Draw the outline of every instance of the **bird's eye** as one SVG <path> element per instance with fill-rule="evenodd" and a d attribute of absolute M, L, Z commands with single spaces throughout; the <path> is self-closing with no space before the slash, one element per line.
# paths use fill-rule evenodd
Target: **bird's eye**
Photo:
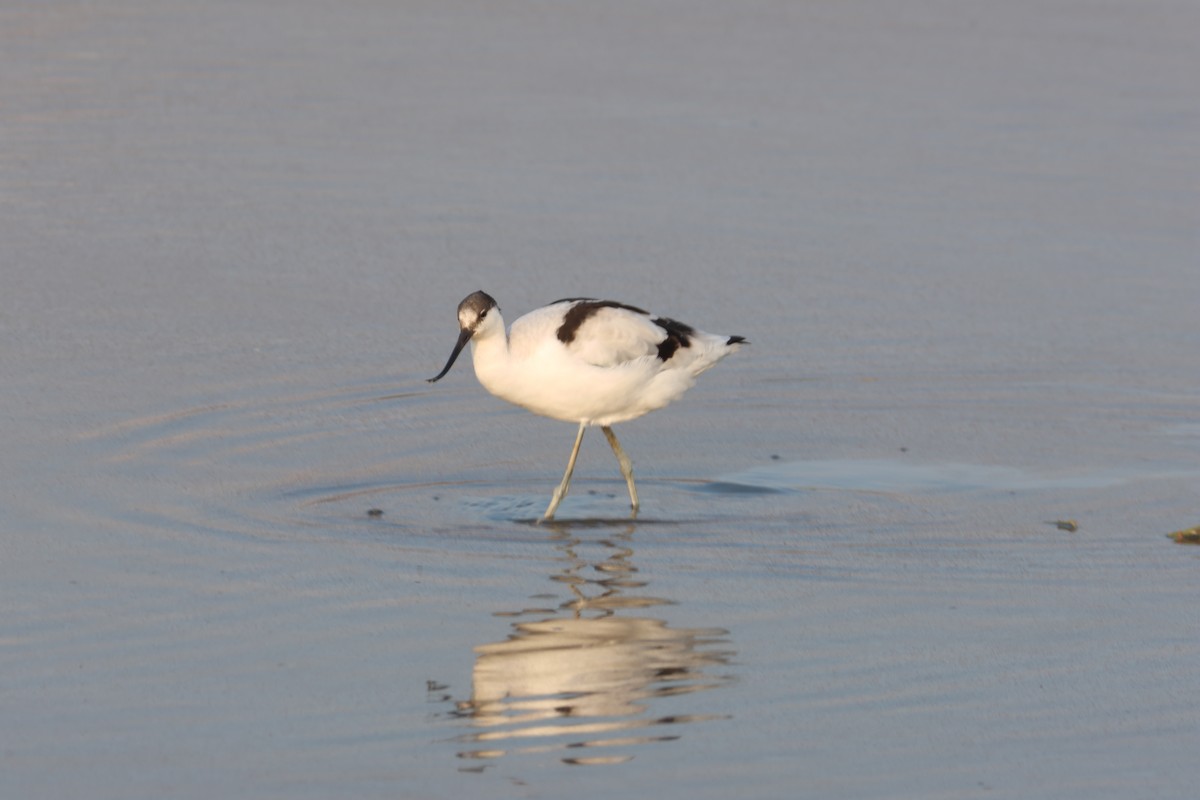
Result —
<path fill-rule="evenodd" d="M 481 320 L 486 317 L 488 313 L 488 309 L 483 309 L 479 315 L 479 319 L 481 319 Z"/>

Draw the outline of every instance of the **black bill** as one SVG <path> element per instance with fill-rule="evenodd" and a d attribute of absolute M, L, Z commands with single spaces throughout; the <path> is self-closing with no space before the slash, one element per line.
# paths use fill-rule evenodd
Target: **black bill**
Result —
<path fill-rule="evenodd" d="M 450 356 L 443 369 L 434 377 L 426 380 L 429 382 L 436 382 L 449 372 L 461 352 L 473 335 L 473 331 L 469 329 L 461 329 L 457 342 Z"/>

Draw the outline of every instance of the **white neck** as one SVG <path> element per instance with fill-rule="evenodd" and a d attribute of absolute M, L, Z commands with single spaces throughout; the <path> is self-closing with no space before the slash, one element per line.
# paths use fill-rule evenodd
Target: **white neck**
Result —
<path fill-rule="evenodd" d="M 508 368 L 510 360 L 509 343 L 503 320 L 498 312 L 494 312 L 471 340 L 473 363 L 477 378 L 485 387 L 494 392 L 493 386 L 499 378 Z"/>

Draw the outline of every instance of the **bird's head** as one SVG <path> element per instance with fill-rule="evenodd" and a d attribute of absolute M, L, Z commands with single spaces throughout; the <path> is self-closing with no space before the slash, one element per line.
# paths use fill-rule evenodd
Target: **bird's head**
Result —
<path fill-rule="evenodd" d="M 443 369 L 427 382 L 435 382 L 447 374 L 466 345 L 480 331 L 489 330 L 500 322 L 498 306 L 494 298 L 480 290 L 469 295 L 460 302 L 457 312 L 460 330 L 458 339 L 450 356 Z"/>

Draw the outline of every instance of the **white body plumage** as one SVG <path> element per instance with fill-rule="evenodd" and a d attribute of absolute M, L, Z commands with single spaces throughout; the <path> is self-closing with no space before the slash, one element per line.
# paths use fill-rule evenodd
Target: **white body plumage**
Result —
<path fill-rule="evenodd" d="M 506 336 L 499 310 L 488 314 L 471 339 L 475 372 L 480 383 L 492 394 L 541 415 L 569 422 L 608 425 L 629 420 L 663 407 L 682 396 L 696 382 L 696 377 L 739 346 L 724 337 L 697 332 L 667 360 L 660 360 L 657 349 L 668 333 L 644 314 L 621 307 L 600 307 L 583 321 L 570 343 L 563 343 L 555 334 L 563 328 L 566 311 L 584 301 L 565 301 L 540 308 L 517 319 Z"/>

